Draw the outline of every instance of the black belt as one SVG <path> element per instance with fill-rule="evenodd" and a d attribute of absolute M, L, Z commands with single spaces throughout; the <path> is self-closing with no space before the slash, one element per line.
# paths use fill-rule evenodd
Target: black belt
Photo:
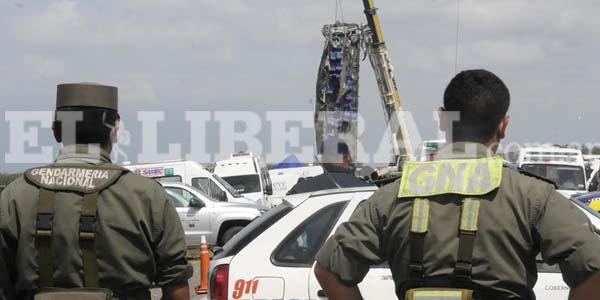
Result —
<path fill-rule="evenodd" d="M 143 289 L 145 290 L 140 290 L 135 292 L 131 292 L 125 293 L 113 292 L 113 300 L 151 300 L 151 292 L 147 289 Z M 29 300 L 33 300 L 35 295 L 38 291 L 29 291 L 27 292 L 21 293 L 22 297 L 18 297 L 17 299 Z"/>
<path fill-rule="evenodd" d="M 151 298 L 151 294 L 149 290 L 147 289 L 143 289 L 145 290 L 141 290 L 134 292 L 123 293 L 113 292 L 113 300 L 150 300 Z"/>

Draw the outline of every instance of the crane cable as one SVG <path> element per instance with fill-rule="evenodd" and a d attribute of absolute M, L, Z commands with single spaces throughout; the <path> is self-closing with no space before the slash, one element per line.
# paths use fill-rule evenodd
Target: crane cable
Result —
<path fill-rule="evenodd" d="M 456 30 L 455 49 L 455 65 L 454 70 L 456 75 L 458 72 L 458 66 L 459 46 L 460 26 L 460 0 L 457 0 L 456 24 Z"/>
<path fill-rule="evenodd" d="M 342 0 L 337 0 L 339 4 L 340 14 L 342 22 L 345 22 L 344 14 L 343 9 Z"/>
<path fill-rule="evenodd" d="M 342 3 L 342 0 L 334 0 L 335 4 L 335 20 L 336 24 L 338 21 L 338 14 L 341 18 L 342 23 L 346 22 L 345 21 Z M 338 7 L 339 9 L 339 15 L 338 12 Z"/>

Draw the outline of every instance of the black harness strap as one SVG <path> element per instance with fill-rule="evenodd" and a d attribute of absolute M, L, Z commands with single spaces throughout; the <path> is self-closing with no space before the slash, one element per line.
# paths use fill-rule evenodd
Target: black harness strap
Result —
<path fill-rule="evenodd" d="M 429 208 L 429 200 L 417 198 L 413 200 L 412 216 L 409 239 L 410 251 L 410 261 L 409 265 L 410 279 L 418 286 L 423 286 L 425 274 L 424 269 L 425 236 L 428 230 Z"/>
<path fill-rule="evenodd" d="M 98 192 L 85 194 L 83 200 L 83 204 L 80 218 L 79 241 L 82 252 L 84 282 L 85 288 L 95 288 L 99 287 L 97 257 L 95 245 L 95 241 L 97 225 L 97 212 Z"/>
<path fill-rule="evenodd" d="M 474 251 L 476 237 L 478 229 L 478 219 L 480 202 L 479 199 L 473 198 L 465 198 L 463 201 L 461 212 L 459 234 L 459 246 L 456 264 L 455 263 L 454 277 L 457 284 L 464 286 L 469 286 L 472 282 L 473 250 Z"/>
<path fill-rule="evenodd" d="M 465 232 L 461 231 L 459 238 L 459 247 L 456 265 L 455 266 L 454 275 L 457 282 L 462 283 L 470 283 L 471 281 L 472 269 L 473 261 L 472 261 L 475 242 L 476 233 L 472 232 Z"/>
<path fill-rule="evenodd" d="M 424 263 L 423 265 L 424 257 L 424 246 L 425 234 L 410 233 L 410 263 L 409 265 L 410 277 L 418 286 L 422 286 L 424 282 Z"/>
<path fill-rule="evenodd" d="M 35 245 L 37 252 L 37 258 L 39 282 L 39 288 L 49 287 L 53 287 L 53 275 L 54 271 L 53 264 L 52 241 L 52 236 L 54 212 L 54 192 L 43 188 L 39 189 L 39 199 L 37 211 Z"/>

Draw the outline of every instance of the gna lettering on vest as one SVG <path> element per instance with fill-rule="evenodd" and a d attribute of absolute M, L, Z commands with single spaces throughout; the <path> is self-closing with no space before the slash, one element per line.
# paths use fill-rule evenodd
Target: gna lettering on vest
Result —
<path fill-rule="evenodd" d="M 95 181 L 109 179 L 109 172 L 106 170 L 96 170 L 80 168 L 42 168 L 32 170 L 31 175 L 36 176 L 40 176 L 41 183 L 45 185 L 52 185 L 66 187 L 79 187 L 91 189 L 96 187 Z"/>
<path fill-rule="evenodd" d="M 426 164 L 418 166 L 408 174 L 408 179 L 409 187 L 415 194 L 437 194 L 449 192 L 456 192 L 463 191 L 467 193 L 475 193 L 488 190 L 492 187 L 490 169 L 488 163 L 484 161 L 473 163 L 464 162 L 460 163 L 442 161 L 435 164 Z"/>

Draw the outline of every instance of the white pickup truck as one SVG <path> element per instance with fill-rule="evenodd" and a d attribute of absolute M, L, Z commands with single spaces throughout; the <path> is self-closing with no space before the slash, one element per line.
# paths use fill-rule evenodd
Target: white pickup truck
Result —
<path fill-rule="evenodd" d="M 254 203 L 241 203 L 217 201 L 209 197 L 202 191 L 192 186 L 181 183 L 161 183 L 165 189 L 169 198 L 176 208 L 185 232 L 187 247 L 199 245 L 201 240 L 201 236 L 206 236 L 208 244 L 212 246 L 222 246 L 247 225 L 268 210 L 268 208 Z"/>

